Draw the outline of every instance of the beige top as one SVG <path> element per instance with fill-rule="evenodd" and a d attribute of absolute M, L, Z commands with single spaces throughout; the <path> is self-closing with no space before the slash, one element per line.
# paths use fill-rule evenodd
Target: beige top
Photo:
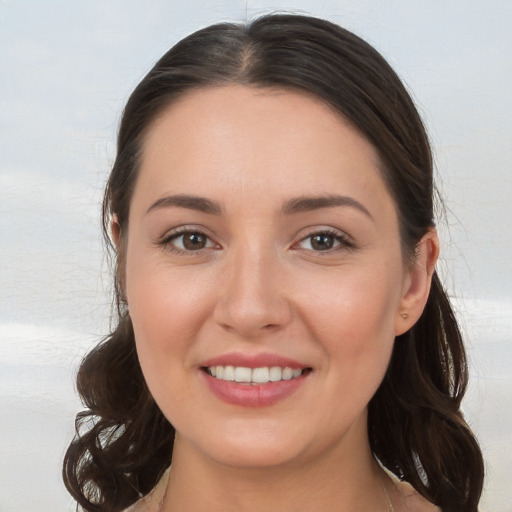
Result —
<path fill-rule="evenodd" d="M 426 501 L 411 485 L 406 482 L 401 481 L 391 472 L 387 468 L 383 468 L 386 473 L 394 483 L 396 491 L 399 493 L 405 505 L 405 509 L 414 512 L 441 512 L 439 508 Z M 168 468 L 152 491 L 147 495 L 139 500 L 123 512 L 159 512 L 162 504 L 169 477 L 170 468 Z"/>
<path fill-rule="evenodd" d="M 169 477 L 170 466 L 163 475 L 153 490 L 144 497 L 139 500 L 123 512 L 159 512 L 162 504 Z"/>

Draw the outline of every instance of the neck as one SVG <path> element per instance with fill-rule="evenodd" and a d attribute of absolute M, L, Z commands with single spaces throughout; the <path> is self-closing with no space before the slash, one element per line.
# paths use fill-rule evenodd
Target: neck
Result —
<path fill-rule="evenodd" d="M 309 460 L 297 460 L 276 466 L 242 468 L 224 465 L 207 458 L 188 445 L 187 441 L 177 436 L 173 456 L 172 468 L 161 512 L 195 512 L 202 509 L 211 512 L 260 512 L 264 510 L 294 511 L 299 510 L 320 510 L 326 512 L 345 510 L 364 512 L 388 511 L 388 507 L 382 487 L 380 469 L 373 456 L 366 437 L 364 447 L 347 444 L 333 447 L 324 456 Z"/>

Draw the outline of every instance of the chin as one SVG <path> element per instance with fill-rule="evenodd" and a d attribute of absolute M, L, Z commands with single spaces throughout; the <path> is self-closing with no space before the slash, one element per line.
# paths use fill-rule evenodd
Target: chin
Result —
<path fill-rule="evenodd" d="M 191 439 L 183 444 L 194 445 L 204 456 L 220 465 L 244 469 L 257 469 L 286 466 L 305 462 L 329 451 L 340 437 L 339 432 L 333 433 L 326 432 L 322 439 L 320 444 L 313 425 L 309 422 L 305 425 L 292 425 L 253 419 L 248 421 L 238 420 L 219 422 L 218 429 L 214 424 L 210 424 L 211 428 L 206 432 L 196 432 L 196 443 Z"/>
<path fill-rule="evenodd" d="M 242 469 L 253 470 L 266 468 L 287 466 L 300 458 L 302 451 L 287 446 L 265 443 L 254 442 L 250 445 L 241 445 L 229 443 L 224 444 L 219 452 L 209 454 L 211 458 L 221 465 Z"/>

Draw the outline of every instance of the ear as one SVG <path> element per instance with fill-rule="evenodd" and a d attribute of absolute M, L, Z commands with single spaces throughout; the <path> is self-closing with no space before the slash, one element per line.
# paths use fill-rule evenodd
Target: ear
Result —
<path fill-rule="evenodd" d="M 415 258 L 406 272 L 400 305 L 395 322 L 395 336 L 402 334 L 411 328 L 417 321 L 421 315 L 427 302 L 430 291 L 432 279 L 439 253 L 439 240 L 435 228 L 431 228 L 422 238 L 416 247 Z"/>
<path fill-rule="evenodd" d="M 127 307 L 127 301 L 125 291 L 125 250 L 122 246 L 121 232 L 121 228 L 116 214 L 114 214 L 110 223 L 110 229 L 111 237 L 116 249 L 117 254 L 116 277 L 116 292 L 119 293 L 118 299 Z"/>
<path fill-rule="evenodd" d="M 119 224 L 117 215 L 115 214 L 114 214 L 110 223 L 110 228 L 112 240 L 117 249 L 118 247 L 119 249 L 119 244 L 121 236 L 120 224 Z"/>

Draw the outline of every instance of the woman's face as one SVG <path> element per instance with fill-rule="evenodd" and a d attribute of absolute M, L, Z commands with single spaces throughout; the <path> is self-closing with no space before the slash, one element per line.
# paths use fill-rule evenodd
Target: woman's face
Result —
<path fill-rule="evenodd" d="M 396 209 L 380 175 L 378 158 L 373 146 L 324 104 L 308 95 L 287 91 L 259 90 L 237 85 L 193 91 L 170 106 L 151 127 L 144 142 L 141 168 L 131 204 L 126 248 L 125 275 L 126 294 L 142 369 L 154 399 L 177 431 L 180 446 L 217 462 L 244 467 L 282 464 L 360 448 L 367 441 L 366 408 L 386 372 L 395 336 L 411 326 L 401 316 L 412 279 L 402 260 Z"/>

